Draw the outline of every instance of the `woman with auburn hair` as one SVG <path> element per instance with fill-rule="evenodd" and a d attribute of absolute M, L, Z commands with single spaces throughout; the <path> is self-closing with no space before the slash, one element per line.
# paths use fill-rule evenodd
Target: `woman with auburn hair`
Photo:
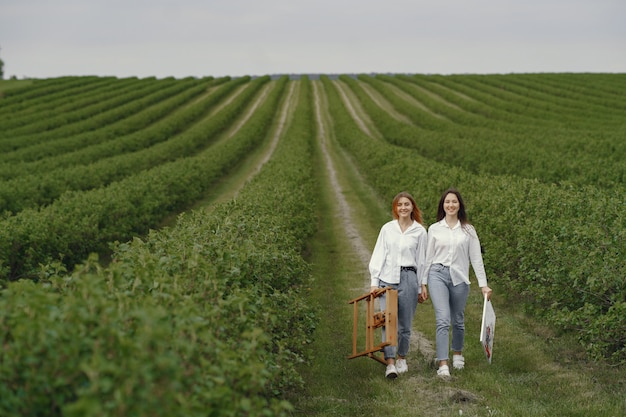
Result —
<path fill-rule="evenodd" d="M 438 365 L 437 375 L 443 378 L 450 378 L 449 361 L 449 330 L 452 325 L 452 334 L 453 368 L 459 370 L 464 368 L 465 361 L 462 352 L 464 345 L 464 312 L 469 292 L 469 267 L 471 263 L 484 297 L 490 299 L 492 291 L 488 286 L 483 261 L 480 242 L 474 227 L 469 223 L 464 203 L 460 193 L 453 187 L 443 193 L 438 204 L 437 221 L 429 227 L 426 259 L 422 279 L 428 285 L 436 319 L 436 349 Z"/>
<path fill-rule="evenodd" d="M 371 291 L 381 288 L 389 287 L 398 291 L 398 306 L 397 321 L 398 333 L 397 337 L 398 346 L 384 346 L 384 357 L 387 363 L 385 374 L 387 378 L 394 379 L 400 374 L 408 371 L 406 356 L 408 352 L 413 319 L 418 302 L 423 302 L 426 298 L 425 287 L 420 280 L 423 270 L 427 240 L 427 233 L 422 224 L 422 214 L 413 197 L 408 192 L 401 192 L 394 197 L 392 204 L 393 219 L 382 226 L 377 239 L 369 264 L 369 270 L 371 278 Z M 383 311 L 386 307 L 386 300 L 384 294 L 380 298 L 380 306 Z M 385 338 L 385 331 L 383 327 L 383 341 Z"/>

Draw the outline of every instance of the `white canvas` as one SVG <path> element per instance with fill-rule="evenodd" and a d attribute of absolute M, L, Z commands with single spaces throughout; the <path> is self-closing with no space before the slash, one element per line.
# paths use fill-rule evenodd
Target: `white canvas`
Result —
<path fill-rule="evenodd" d="M 494 335 L 495 329 L 496 315 L 491 302 L 485 296 L 482 318 L 480 340 L 482 344 L 484 352 L 489 363 L 492 361 Z"/>

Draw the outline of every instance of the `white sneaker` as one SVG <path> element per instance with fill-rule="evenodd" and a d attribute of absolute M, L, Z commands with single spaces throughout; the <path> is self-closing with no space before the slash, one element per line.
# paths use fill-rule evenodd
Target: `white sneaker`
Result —
<path fill-rule="evenodd" d="M 398 374 L 408 372 L 408 366 L 406 360 L 407 359 L 398 359 L 395 364 Z"/>
<path fill-rule="evenodd" d="M 388 364 L 386 370 L 385 376 L 389 379 L 394 379 L 397 377 L 398 373 L 396 366 L 393 364 Z"/>
<path fill-rule="evenodd" d="M 439 367 L 437 371 L 437 376 L 438 376 L 442 378 L 446 378 L 450 377 L 449 367 L 447 365 L 443 365 Z"/>
<path fill-rule="evenodd" d="M 464 369 L 464 357 L 461 355 L 453 355 L 453 368 L 459 370 Z"/>

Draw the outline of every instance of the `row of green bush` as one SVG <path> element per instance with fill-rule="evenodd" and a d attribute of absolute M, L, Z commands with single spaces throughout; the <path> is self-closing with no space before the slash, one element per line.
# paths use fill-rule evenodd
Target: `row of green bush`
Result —
<path fill-rule="evenodd" d="M 213 139 L 239 116 L 242 110 L 267 80 L 260 78 L 248 84 L 248 88 L 229 103 L 217 115 L 209 115 L 210 110 L 214 108 L 238 86 L 246 81 L 236 81 L 222 85 L 215 93 L 187 107 L 182 107 L 181 111 L 150 128 L 144 129 L 126 138 L 108 141 L 100 146 L 90 146 L 83 152 L 78 153 L 78 158 L 82 158 L 86 152 L 97 161 L 87 164 L 78 162 L 71 166 L 36 174 L 21 176 L 0 184 L 0 210 L 17 213 L 27 208 L 34 208 L 47 205 L 58 199 L 61 194 L 71 190 L 84 191 L 102 187 L 133 175 L 139 172 L 179 158 L 192 156 L 209 145 Z M 58 159 L 67 160 L 63 156 L 47 158 L 48 165 Z M 110 158 L 105 156 L 114 153 Z"/>
<path fill-rule="evenodd" d="M 623 101 L 620 97 L 624 89 L 619 87 L 621 74 L 596 74 L 584 82 L 580 82 L 579 86 L 585 87 L 584 91 L 574 93 L 563 88 L 571 78 L 571 74 L 560 74 L 558 85 L 562 87 L 556 87 L 546 82 L 547 76 L 536 74 L 532 77 L 516 74 L 512 75 L 467 75 L 435 76 L 429 77 L 418 75 L 407 77 L 401 77 L 428 87 L 435 84 L 455 93 L 456 101 L 466 108 L 495 120 L 511 121 L 515 123 L 523 119 L 531 123 L 521 125 L 533 130 L 546 122 L 570 129 L 578 129 L 591 126 L 595 129 L 604 126 L 614 127 L 615 122 L 622 119 L 621 105 L 623 108 Z M 593 87 L 606 81 L 614 82 L 616 88 L 613 93 L 603 93 L 600 100 L 593 94 Z M 465 100 L 458 101 L 459 96 L 469 100 Z"/>
<path fill-rule="evenodd" d="M 536 178 L 548 183 L 559 183 L 570 182 L 580 185 L 594 185 L 621 190 L 626 178 L 626 167 L 623 162 L 626 152 L 623 127 L 626 117 L 613 116 L 612 128 L 605 126 L 599 130 L 595 124 L 596 113 L 589 111 L 586 119 L 593 124 L 588 129 L 564 127 L 560 120 L 555 122 L 529 117 L 531 113 L 520 109 L 518 114 L 510 112 L 505 116 L 497 115 L 500 109 L 477 101 L 465 112 L 440 103 L 436 105 L 437 100 L 412 87 L 412 78 L 381 76 L 375 78 L 360 75 L 359 79 L 375 88 L 394 106 L 395 110 L 411 119 L 414 124 L 408 124 L 394 118 L 385 112 L 376 111 L 379 107 L 360 86 L 358 82 L 346 76 L 341 76 L 344 82 L 349 83 L 372 118 L 386 133 L 387 140 L 400 146 L 414 148 L 426 157 L 445 163 L 455 165 L 477 174 L 515 175 L 531 179 Z M 442 112 L 432 114 L 394 93 L 389 85 L 394 85 L 417 100 Z M 482 124 L 476 120 L 482 114 L 486 115 Z"/>
<path fill-rule="evenodd" d="M 141 172 L 105 187 L 87 191 L 67 192 L 49 206 L 39 209 L 27 209 L 0 222 L 0 279 L 12 280 L 35 275 L 39 265 L 59 258 L 70 268 L 76 263 L 81 262 L 89 252 L 107 252 L 109 242 L 128 240 L 134 234 L 143 234 L 167 217 L 193 204 L 261 142 L 269 126 L 273 112 L 288 80 L 285 78 L 276 85 L 249 119 L 233 137 L 215 144 L 191 157 L 178 159 Z M 222 122 L 218 129 L 211 129 L 197 139 L 210 143 L 214 139 L 214 135 L 229 127 L 241 110 L 228 119 L 215 118 Z M 257 83 L 267 82 L 268 76 L 266 80 L 258 79 Z M 193 146 L 197 153 L 199 146 Z"/>
<path fill-rule="evenodd" d="M 61 77 L 29 80 L 28 82 L 18 84 L 2 93 L 3 105 L 0 111 L 0 116 L 4 117 L 8 114 L 18 113 L 22 111 L 28 111 L 31 107 L 31 101 L 35 98 L 39 104 L 37 108 L 46 108 L 54 107 L 57 101 L 65 102 L 66 99 L 79 92 L 91 89 L 97 89 L 103 86 L 109 86 L 120 81 L 117 77 L 83 76 L 78 77 L 74 76 Z"/>
<path fill-rule="evenodd" d="M 349 85 L 322 78 L 335 124 L 335 135 L 338 141 L 355 160 L 366 179 L 385 200 L 389 200 L 400 190 L 408 190 L 414 194 L 428 221 L 433 223 L 439 194 L 452 185 L 459 188 L 465 197 L 471 221 L 475 223 L 479 235 L 486 250 L 485 261 L 489 277 L 500 291 L 494 297 L 507 297 L 560 331 L 572 331 L 594 359 L 606 359 L 613 363 L 626 363 L 626 265 L 623 261 L 626 245 L 626 202 L 623 195 L 593 187 L 558 186 L 512 176 L 477 175 L 462 168 L 432 160 L 407 147 L 400 147 L 371 138 L 361 131 L 338 94 L 337 87 Z M 375 121 L 379 118 L 373 111 L 383 112 L 371 106 L 364 106 Z M 376 124 L 384 135 L 389 134 L 384 125 Z"/>
<path fill-rule="evenodd" d="M 165 117 L 172 111 L 205 91 L 206 87 L 218 80 L 199 81 L 190 79 L 175 83 L 168 87 L 156 90 L 151 94 L 137 98 L 132 104 L 132 108 L 126 107 L 127 112 L 124 117 L 117 121 L 95 126 L 91 120 L 84 120 L 84 128 L 77 133 L 59 136 L 54 131 L 54 137 L 47 137 L 48 132 L 37 132 L 31 136 L 14 138 L 13 142 L 20 143 L 20 148 L 4 154 L 0 157 L 0 172 L 3 178 L 14 178 L 29 172 L 34 172 L 29 170 L 38 166 L 37 162 L 50 159 L 57 155 L 72 153 L 82 149 L 115 140 L 119 137 L 123 137 L 145 128 Z M 9 165 L 15 168 L 15 174 L 8 169 Z M 83 93 L 88 96 L 91 92 L 87 91 Z M 71 129 L 77 129 L 76 125 Z"/>
<path fill-rule="evenodd" d="M 31 143 L 38 138 L 47 140 L 83 132 L 87 129 L 99 128 L 104 123 L 111 123 L 127 117 L 129 111 L 134 112 L 141 111 L 140 107 L 120 109 L 124 106 L 132 106 L 133 101 L 145 95 L 176 83 L 173 79 L 156 80 L 143 79 L 136 82 L 138 84 L 117 94 L 113 94 L 102 101 L 93 103 L 73 112 L 46 114 L 42 117 L 36 115 L 29 115 L 26 125 L 4 130 L 0 135 L 1 150 L 13 150 Z M 19 137 L 24 137 L 25 143 L 19 141 Z M 42 136 L 41 132 L 48 132 Z"/>
<path fill-rule="evenodd" d="M 288 131 L 280 141 L 271 160 L 235 199 L 212 210 L 199 210 L 181 216 L 175 226 L 117 246 L 112 262 L 105 268 L 92 258 L 68 275 L 60 264 L 51 264 L 42 271 L 48 277 L 39 284 L 24 280 L 10 283 L 0 296 L 0 397 L 0 415 L 93 416 L 285 416 L 293 408 L 280 397 L 284 391 L 302 385 L 295 367 L 307 359 L 307 346 L 315 324 L 313 307 L 306 301 L 310 278 L 309 266 L 302 258 L 306 242 L 315 230 L 312 173 L 312 118 L 309 82 L 302 82 L 299 103 Z M 271 114 L 275 116 L 279 101 L 273 103 Z M 285 91 L 278 85 L 272 94 Z"/>
<path fill-rule="evenodd" d="M 622 74 L 611 73 L 589 74 L 527 74 L 484 76 L 471 76 L 478 83 L 476 87 L 481 88 L 485 85 L 494 87 L 493 94 L 499 94 L 505 99 L 519 102 L 520 96 L 527 96 L 533 100 L 526 103 L 526 107 L 537 106 L 543 102 L 549 105 L 553 120 L 560 120 L 569 125 L 580 120 L 586 125 L 594 122 L 588 118 L 590 112 L 595 114 L 595 127 L 600 127 L 615 120 L 616 116 L 620 118 L 626 108 L 623 98 L 623 93 L 626 88 L 626 77 Z M 569 113 L 565 120 L 561 117 L 564 112 Z M 504 93 L 509 91 L 516 94 L 509 96 Z"/>
<path fill-rule="evenodd" d="M 90 83 L 72 91 L 64 91 L 54 95 L 35 97 L 29 100 L 20 102 L 18 107 L 11 106 L 11 100 L 6 100 L 8 105 L 4 106 L 0 112 L 0 125 L 3 138 L 8 131 L 10 137 L 17 136 L 15 132 L 24 132 L 29 133 L 33 130 L 31 126 L 47 119 L 53 119 L 62 115 L 82 110 L 89 106 L 107 101 L 129 92 L 130 90 L 143 88 L 152 83 L 156 83 L 156 79 L 125 78 L 115 82 L 111 81 L 104 83 Z M 107 106 L 105 110 L 111 108 Z"/>

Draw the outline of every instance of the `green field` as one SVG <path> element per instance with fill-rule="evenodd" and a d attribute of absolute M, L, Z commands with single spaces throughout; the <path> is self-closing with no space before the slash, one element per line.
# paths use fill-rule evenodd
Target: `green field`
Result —
<path fill-rule="evenodd" d="M 488 75 L 382 75 L 285 77 L 162 78 L 68 77 L 0 83 L 0 415 L 225 415 L 457 415 L 622 416 L 626 411 L 624 366 L 626 362 L 626 199 L 626 74 L 563 73 Z M 368 287 L 367 260 L 381 225 L 389 219 L 391 198 L 402 189 L 413 193 L 429 225 L 434 221 L 438 196 L 451 185 L 461 190 L 485 251 L 485 264 L 498 317 L 493 365 L 487 365 L 476 341 L 481 305 L 475 282 L 467 313 L 467 369 L 448 382 L 438 381 L 425 346 L 412 346 L 410 375 L 389 384 L 378 364 L 366 358 L 349 360 L 352 332 L 350 300 Z M 414 327 L 426 343 L 435 339 L 432 304 L 419 306 Z"/>

